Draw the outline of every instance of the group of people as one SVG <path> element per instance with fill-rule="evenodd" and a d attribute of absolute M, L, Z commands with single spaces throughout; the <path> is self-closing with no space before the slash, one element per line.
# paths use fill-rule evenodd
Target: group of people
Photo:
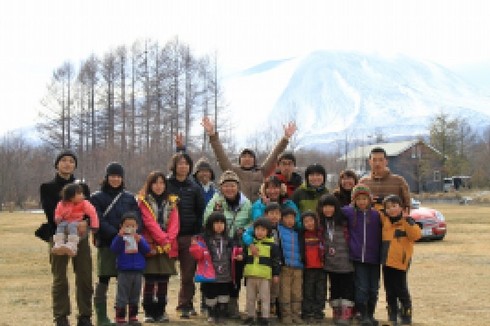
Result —
<path fill-rule="evenodd" d="M 284 135 L 263 163 L 259 165 L 254 151 L 250 149 L 241 150 L 237 164 L 233 164 L 225 152 L 212 122 L 206 117 L 202 122 L 222 173 L 218 179 L 208 160 L 202 157 L 195 164 L 185 149 L 181 136 L 176 136 L 177 152 L 170 161 L 168 172 L 151 171 L 136 195 L 124 189 L 124 167 L 118 162 L 108 163 L 100 189 L 91 194 L 87 184 L 76 182 L 74 172 L 78 163 L 76 154 L 70 150 L 62 150 L 55 159 L 56 178 L 40 186 L 41 203 L 53 236 L 49 239 L 51 271 L 53 276 L 52 299 L 54 321 L 57 326 L 68 326 L 71 312 L 67 274 L 68 261 L 72 260 L 75 277 L 78 326 L 92 326 L 92 310 L 95 309 L 96 325 L 139 325 L 138 312 L 141 301 L 145 323 L 169 322 L 167 310 L 169 281 L 179 266 L 180 286 L 176 304 L 181 318 L 187 319 L 197 314 L 194 304 L 196 283 L 200 283 L 201 312 L 205 312 L 210 323 L 222 323 L 225 319 L 240 318 L 239 299 L 244 284 L 246 301 L 244 324 L 269 325 L 271 316 L 275 316 L 284 324 L 319 322 L 324 319 L 325 301 L 331 306 L 333 322 L 338 325 L 348 325 L 353 318 L 358 318 L 361 325 L 377 325 L 374 314 L 378 298 L 380 270 L 382 266 L 389 320 L 393 323 L 411 324 L 412 306 L 407 283 L 407 273 L 415 241 L 420 237 L 420 229 L 409 216 L 410 196 L 407 183 L 388 169 L 385 150 L 376 147 L 370 154 L 371 174 L 359 180 L 354 171 L 346 170 L 340 173 L 338 186 L 331 194 L 326 187 L 326 170 L 321 164 L 308 164 L 303 178 L 295 171 L 296 161 L 294 154 L 285 150 L 296 129 L 294 122 L 284 126 Z M 108 316 L 107 296 L 110 279 L 118 277 L 113 322 Z M 97 252 L 97 282 L 93 288 L 90 234 Z"/>

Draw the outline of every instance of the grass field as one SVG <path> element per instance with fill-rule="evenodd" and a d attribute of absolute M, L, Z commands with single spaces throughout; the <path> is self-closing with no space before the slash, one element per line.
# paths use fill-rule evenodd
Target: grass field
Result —
<path fill-rule="evenodd" d="M 488 325 L 490 321 L 490 207 L 449 205 L 433 205 L 445 214 L 448 224 L 448 234 L 443 241 L 417 243 L 412 266 L 409 276 L 409 285 L 413 299 L 413 313 L 414 325 Z M 47 245 L 33 235 L 34 230 L 44 219 L 44 215 L 25 212 L 0 212 L 0 234 L 2 234 L 0 256 L 0 326 L 21 325 L 52 325 L 51 296 L 51 276 L 49 268 Z M 173 277 L 170 282 L 169 312 L 172 324 L 189 325 L 200 325 L 207 322 L 199 315 L 188 321 L 179 320 L 175 313 L 176 293 L 179 281 L 177 277 Z M 380 319 L 386 319 L 384 292 L 381 287 L 376 317 Z M 110 298 L 114 297 L 114 280 L 111 280 Z M 71 320 L 74 325 L 77 310 L 75 304 Z M 332 313 L 327 309 L 327 326 Z M 74 299 L 73 285 L 71 291 L 72 303 Z M 70 280 L 73 281 L 73 276 L 70 272 Z M 240 309 L 244 310 L 243 300 Z"/>

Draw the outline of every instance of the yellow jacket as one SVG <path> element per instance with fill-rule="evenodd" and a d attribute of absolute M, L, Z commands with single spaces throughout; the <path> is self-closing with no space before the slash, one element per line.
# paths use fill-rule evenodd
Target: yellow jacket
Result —
<path fill-rule="evenodd" d="M 421 238 L 421 228 L 416 224 L 412 218 L 407 218 L 403 217 L 399 220 L 392 223 L 389 217 L 384 214 L 381 214 L 382 228 L 382 240 L 381 261 L 382 265 L 388 266 L 400 270 L 407 270 L 412 258 L 414 242 Z"/>

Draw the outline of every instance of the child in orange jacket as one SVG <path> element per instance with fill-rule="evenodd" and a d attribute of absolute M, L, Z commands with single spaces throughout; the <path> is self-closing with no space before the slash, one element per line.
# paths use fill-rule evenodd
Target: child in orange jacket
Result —
<path fill-rule="evenodd" d="M 394 195 L 388 195 L 383 202 L 383 210 L 384 214 L 381 214 L 382 228 L 382 243 L 381 262 L 383 266 L 383 276 L 389 321 L 397 325 L 398 305 L 398 299 L 401 304 L 401 325 L 411 325 L 412 317 L 412 304 L 407 281 L 407 274 L 413 253 L 414 242 L 421 238 L 421 229 L 410 216 L 403 216 L 403 209 L 401 197 Z"/>

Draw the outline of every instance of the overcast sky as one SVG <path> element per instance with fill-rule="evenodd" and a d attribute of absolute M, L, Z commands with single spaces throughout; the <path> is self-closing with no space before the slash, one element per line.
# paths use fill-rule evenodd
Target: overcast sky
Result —
<path fill-rule="evenodd" d="M 91 53 L 101 54 L 121 44 L 130 44 L 137 39 L 149 38 L 164 43 L 175 36 L 189 44 L 196 54 L 217 52 L 222 71 L 244 69 L 265 60 L 296 56 L 320 49 L 335 50 L 349 50 L 386 55 L 403 54 L 419 59 L 429 60 L 449 67 L 490 61 L 490 1 L 454 0 L 371 0 L 365 1 L 345 0 L 339 1 L 277 0 L 244 1 L 222 0 L 171 1 L 159 0 L 115 0 L 111 1 L 95 0 L 72 1 L 68 0 L 17 0 L 0 2 L 0 71 L 1 107 L 0 134 L 11 129 L 34 124 L 40 104 L 53 70 L 67 60 L 77 65 Z"/>

